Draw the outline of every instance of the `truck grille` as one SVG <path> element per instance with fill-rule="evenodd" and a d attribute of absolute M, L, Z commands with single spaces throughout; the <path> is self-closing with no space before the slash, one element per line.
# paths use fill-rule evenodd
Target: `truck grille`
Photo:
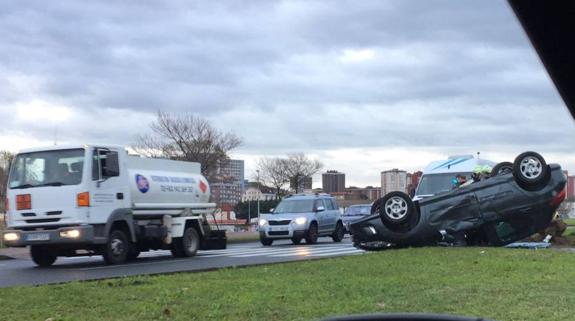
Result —
<path fill-rule="evenodd" d="M 37 223 L 49 223 L 56 222 L 60 221 L 60 218 L 53 218 L 55 219 L 49 218 L 51 219 L 35 219 L 25 220 L 25 222 L 30 224 Z"/>
<path fill-rule="evenodd" d="M 289 235 L 289 231 L 272 231 L 268 232 L 269 235 L 272 236 Z"/>
<path fill-rule="evenodd" d="M 268 221 L 269 225 L 289 225 L 291 222 L 291 220 L 279 220 L 275 221 Z"/>

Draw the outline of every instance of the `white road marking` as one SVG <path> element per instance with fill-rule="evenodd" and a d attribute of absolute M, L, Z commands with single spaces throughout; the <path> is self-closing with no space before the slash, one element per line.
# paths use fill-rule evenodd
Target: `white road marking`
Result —
<path fill-rule="evenodd" d="M 319 255 L 323 253 L 331 253 L 328 255 L 334 255 L 338 253 L 347 251 L 351 250 L 355 250 L 355 249 L 347 247 L 346 248 L 342 248 L 322 249 L 312 249 L 309 251 L 304 250 L 300 251 L 296 251 L 291 253 L 277 254 L 273 254 L 268 256 L 275 257 L 298 256 L 314 256 Z"/>
<path fill-rule="evenodd" d="M 358 254 L 365 253 L 365 251 L 358 249 L 350 249 L 345 251 L 339 252 L 331 253 L 313 254 L 309 256 L 316 257 L 332 256 L 343 255 Z"/>

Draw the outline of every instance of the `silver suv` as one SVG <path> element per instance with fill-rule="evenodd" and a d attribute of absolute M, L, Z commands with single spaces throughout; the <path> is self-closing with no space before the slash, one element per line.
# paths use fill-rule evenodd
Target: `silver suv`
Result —
<path fill-rule="evenodd" d="M 334 198 L 327 194 L 299 194 L 285 197 L 271 213 L 262 215 L 259 222 L 260 241 L 263 245 L 268 246 L 272 244 L 275 239 L 291 239 L 294 244 L 299 244 L 303 238 L 309 244 L 315 244 L 319 236 L 331 236 L 334 242 L 341 242 L 344 236 L 344 227 L 340 215 L 339 209 Z"/>

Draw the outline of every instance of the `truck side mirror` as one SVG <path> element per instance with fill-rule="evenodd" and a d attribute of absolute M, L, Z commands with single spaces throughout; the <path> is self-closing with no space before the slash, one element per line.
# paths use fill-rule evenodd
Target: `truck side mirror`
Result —
<path fill-rule="evenodd" d="M 109 152 L 106 156 L 105 161 L 102 165 L 102 178 L 116 177 L 119 176 L 120 171 L 119 166 L 118 152 Z"/>
<path fill-rule="evenodd" d="M 325 211 L 325 208 L 322 206 L 318 206 L 316 210 L 316 212 L 321 212 Z"/>

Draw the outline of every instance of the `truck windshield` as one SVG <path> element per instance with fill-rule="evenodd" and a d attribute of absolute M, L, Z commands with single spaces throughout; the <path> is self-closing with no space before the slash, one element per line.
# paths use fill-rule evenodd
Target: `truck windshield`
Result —
<path fill-rule="evenodd" d="M 71 149 L 69 150 L 60 150 L 25 153 L 17 155 L 12 164 L 10 175 L 9 185 L 10 189 L 20 189 L 47 186 L 78 185 L 81 182 L 83 169 L 84 157 L 84 149 Z"/>
<path fill-rule="evenodd" d="M 450 191 L 453 187 L 452 179 L 459 175 L 465 175 L 467 179 L 471 179 L 471 173 L 457 173 L 453 173 L 431 174 L 423 175 L 419 184 L 418 189 L 416 195 L 433 195 L 448 191 Z"/>
<path fill-rule="evenodd" d="M 312 199 L 302 200 L 282 200 L 272 214 L 293 213 L 297 213 L 312 212 L 313 210 L 314 200 Z"/>

